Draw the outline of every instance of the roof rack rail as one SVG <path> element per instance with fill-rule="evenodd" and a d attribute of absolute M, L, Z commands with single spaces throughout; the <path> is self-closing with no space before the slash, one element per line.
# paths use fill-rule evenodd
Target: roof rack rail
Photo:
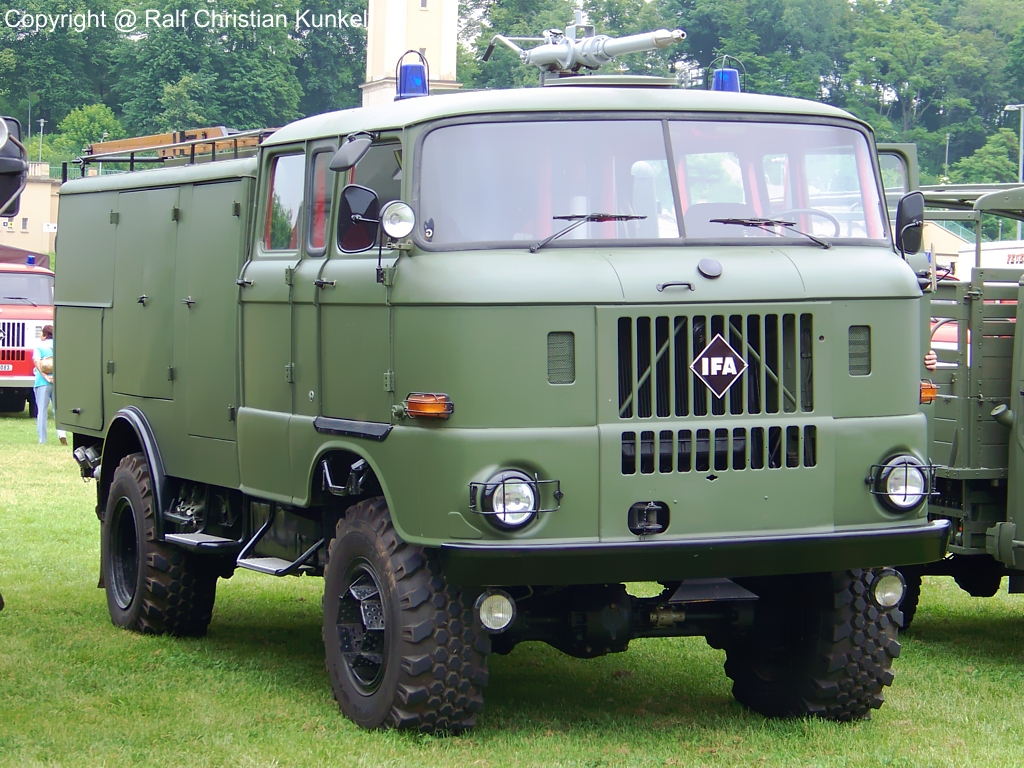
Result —
<path fill-rule="evenodd" d="M 219 159 L 234 159 L 253 153 L 265 139 L 275 132 L 277 128 L 265 128 L 242 131 L 232 131 L 222 127 L 210 129 L 198 129 L 106 142 L 106 151 L 97 151 L 104 143 L 89 144 L 89 152 L 70 162 L 80 167 L 82 176 L 86 176 L 86 168 L 92 163 L 128 163 L 130 172 L 136 171 L 136 164 L 154 164 L 161 165 L 169 161 L 191 165 L 196 163 L 198 159 L 213 163 Z M 62 164 L 62 183 L 68 180 L 68 161 Z M 203 134 L 194 138 L 186 137 Z"/>

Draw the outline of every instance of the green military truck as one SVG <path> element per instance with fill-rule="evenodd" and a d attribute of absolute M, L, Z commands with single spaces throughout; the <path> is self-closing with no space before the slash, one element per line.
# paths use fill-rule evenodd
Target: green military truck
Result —
<path fill-rule="evenodd" d="M 1008 230 L 1024 217 L 1024 188 L 1017 185 L 950 185 L 921 187 L 928 208 L 924 217 L 954 227 L 967 238 L 971 253 L 961 252 L 954 272 L 919 260 L 915 265 L 925 285 L 922 327 L 926 342 L 938 355 L 936 370 L 921 369 L 928 386 L 922 389 L 922 409 L 929 417 L 929 456 L 937 466 L 935 491 L 929 501 L 929 518 L 950 521 L 951 529 L 947 558 L 927 565 L 901 569 L 907 581 L 907 596 L 902 606 L 907 626 L 917 610 L 922 575 L 948 575 L 971 596 L 988 597 L 994 595 L 1007 575 L 1010 593 L 1024 593 L 1024 546 L 1017 528 L 1024 522 L 1019 487 L 1024 457 L 1024 429 L 1018 422 L 1024 394 L 1024 352 L 1015 333 L 1021 303 L 1020 286 L 1024 271 L 1024 248 L 1020 242 L 983 244 L 982 224 L 1002 218 Z M 915 157 L 909 152 L 907 167 L 913 169 Z"/>
<path fill-rule="evenodd" d="M 736 699 L 764 715 L 858 719 L 880 706 L 897 652 L 903 580 L 890 566 L 937 561 L 944 553 L 948 524 L 925 517 L 931 488 L 926 416 L 918 410 L 921 288 L 893 246 L 871 129 L 841 110 L 810 101 L 678 88 L 672 80 L 578 76 L 573 67 L 542 57 L 546 87 L 415 98 L 307 118 L 278 130 L 249 158 L 192 144 L 167 153 L 171 167 L 70 181 L 61 189 L 56 302 L 59 422 L 71 432 L 82 473 L 97 480 L 103 583 L 113 623 L 137 632 L 203 636 L 211 620 L 218 581 L 241 567 L 276 576 L 323 575 L 323 634 L 330 682 L 342 711 L 360 725 L 452 732 L 469 728 L 481 708 L 489 655 L 533 639 L 584 659 L 625 650 L 632 638 L 693 635 L 724 651 Z M 921 223 L 912 198 L 899 212 L 901 244 L 912 251 Z M 544 43 L 586 51 L 599 63 L 593 34 Z M 661 582 L 657 597 L 633 597 L 626 582 Z"/>

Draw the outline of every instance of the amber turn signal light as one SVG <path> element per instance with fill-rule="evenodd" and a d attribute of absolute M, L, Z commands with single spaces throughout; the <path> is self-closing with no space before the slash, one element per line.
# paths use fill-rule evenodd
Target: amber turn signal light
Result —
<path fill-rule="evenodd" d="M 448 419 L 453 411 L 454 405 L 448 395 L 433 393 L 410 393 L 404 402 L 406 413 L 410 418 L 425 418 Z"/>
<path fill-rule="evenodd" d="M 922 380 L 920 386 L 920 404 L 928 404 L 932 403 L 937 399 L 938 389 L 938 385 L 929 380 Z"/>

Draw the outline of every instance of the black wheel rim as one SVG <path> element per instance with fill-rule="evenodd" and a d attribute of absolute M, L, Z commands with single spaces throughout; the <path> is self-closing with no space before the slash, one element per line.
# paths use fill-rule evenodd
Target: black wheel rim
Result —
<path fill-rule="evenodd" d="M 346 586 L 340 598 L 336 625 L 339 645 L 348 675 L 358 691 L 364 695 L 371 695 L 379 688 L 387 666 L 387 643 L 389 635 L 386 613 L 382 598 L 381 582 L 373 567 L 366 561 L 361 559 L 353 562 L 349 568 L 344 582 Z"/>
<path fill-rule="evenodd" d="M 123 497 L 117 501 L 114 508 L 111 533 L 110 554 L 111 571 L 110 576 L 112 591 L 116 602 L 121 609 L 126 609 L 131 605 L 136 593 L 139 568 L 138 556 L 139 550 L 134 515 L 129 500 Z"/>

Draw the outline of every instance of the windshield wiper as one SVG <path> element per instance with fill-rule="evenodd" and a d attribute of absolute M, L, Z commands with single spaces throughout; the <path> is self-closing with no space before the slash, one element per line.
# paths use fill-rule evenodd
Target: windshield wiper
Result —
<path fill-rule="evenodd" d="M 32 304 L 33 308 L 39 306 L 33 301 L 25 297 L 17 296 L 4 296 L 3 299 L 18 300 L 26 302 Z"/>
<path fill-rule="evenodd" d="M 573 221 L 568 226 L 548 237 L 530 246 L 529 251 L 533 254 L 552 241 L 588 222 L 629 221 L 633 220 L 646 219 L 647 215 L 595 213 L 588 214 L 578 214 L 558 215 L 551 217 L 555 220 L 562 220 Z"/>
<path fill-rule="evenodd" d="M 815 236 L 795 228 L 795 222 L 776 219 L 760 218 L 719 218 L 708 220 L 712 223 L 730 224 L 760 228 L 770 232 L 772 227 L 781 227 L 807 238 L 825 249 L 831 249 L 831 244 Z M 785 236 L 781 233 L 776 232 L 781 237 Z"/>

